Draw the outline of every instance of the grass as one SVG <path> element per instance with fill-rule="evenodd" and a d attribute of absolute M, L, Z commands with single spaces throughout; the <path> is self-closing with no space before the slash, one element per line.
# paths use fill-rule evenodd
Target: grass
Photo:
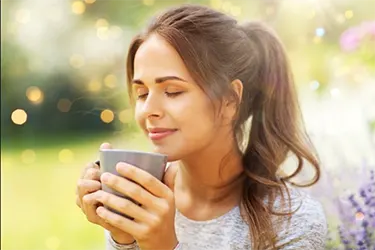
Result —
<path fill-rule="evenodd" d="M 75 204 L 75 195 L 76 183 L 82 170 L 87 163 L 97 159 L 99 146 L 103 142 L 110 142 L 116 148 L 147 149 L 148 145 L 145 138 L 139 134 L 125 135 L 124 134 L 105 134 L 65 135 L 31 140 L 25 140 L 2 141 L 1 160 L 1 250 L 89 250 L 95 250 L 104 249 L 104 232 L 102 228 L 87 221 L 85 216 Z M 25 150 L 33 150 L 34 154 L 29 152 L 25 154 Z"/>
<path fill-rule="evenodd" d="M 136 134 L 131 136 L 101 134 L 81 136 L 71 135 L 36 140 L 29 142 L 25 141 L 2 143 L 7 146 L 2 148 L 1 163 L 1 222 L 1 250 L 35 250 L 48 249 L 53 250 L 62 249 L 89 250 L 104 249 L 104 232 L 102 228 L 87 221 L 85 216 L 75 204 L 75 193 L 76 183 L 84 166 L 89 162 L 97 159 L 99 145 L 105 141 L 111 142 L 114 147 L 125 148 L 147 149 L 146 140 L 141 136 Z"/>

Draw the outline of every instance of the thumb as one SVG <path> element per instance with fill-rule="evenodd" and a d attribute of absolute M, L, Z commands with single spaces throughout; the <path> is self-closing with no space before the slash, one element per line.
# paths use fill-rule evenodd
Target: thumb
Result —
<path fill-rule="evenodd" d="M 102 143 L 100 146 L 100 149 L 112 149 L 112 147 L 110 143 L 105 142 L 106 143 Z"/>
<path fill-rule="evenodd" d="M 104 142 L 106 143 L 102 143 L 100 146 L 100 149 L 112 149 L 112 147 L 110 143 Z M 99 169 L 100 169 L 100 160 L 97 160 L 95 163 L 95 167 Z"/>

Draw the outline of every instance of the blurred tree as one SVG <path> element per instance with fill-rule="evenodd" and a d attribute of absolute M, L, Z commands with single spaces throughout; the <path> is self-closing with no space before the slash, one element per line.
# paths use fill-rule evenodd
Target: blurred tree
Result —
<path fill-rule="evenodd" d="M 276 0 L 238 1 L 210 0 L 166 0 L 88 1 L 76 0 L 57 3 L 47 2 L 38 5 L 19 0 L 2 2 L 3 15 L 2 42 L 2 69 L 1 116 L 2 136 L 28 135 L 38 133 L 60 133 L 72 131 L 112 130 L 132 127 L 132 120 L 128 117 L 124 118 L 122 111 L 129 109 L 125 84 L 125 59 L 127 45 L 134 34 L 147 23 L 150 17 L 167 7 L 187 3 L 205 4 L 236 17 L 241 21 L 259 19 L 265 21 L 274 27 L 284 43 L 291 57 L 298 85 L 314 81 L 319 82 L 319 91 L 324 92 L 330 81 L 333 74 L 329 65 L 332 58 L 341 53 L 339 49 L 339 38 L 344 30 L 362 20 L 374 18 L 375 12 L 373 8 L 362 8 L 372 0 L 346 1 L 308 1 L 296 2 Z M 26 123 L 16 126 L 11 119 L 12 112 L 17 109 L 24 109 L 28 115 Z M 32 90 L 32 95 L 43 95 L 41 102 L 32 101 L 26 94 Z M 368 61 L 373 62 L 373 57 L 366 57 L 367 53 L 363 53 Z M 103 118 L 102 111 L 108 109 Z M 34 33 L 24 33 L 29 29 Z M 24 34 L 30 35 L 31 39 Z"/>

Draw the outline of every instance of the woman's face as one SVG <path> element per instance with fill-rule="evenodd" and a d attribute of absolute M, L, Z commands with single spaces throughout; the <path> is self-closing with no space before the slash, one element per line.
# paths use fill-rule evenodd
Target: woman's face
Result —
<path fill-rule="evenodd" d="M 158 35 L 153 35 L 143 43 L 136 53 L 134 61 L 134 74 L 132 86 L 132 90 L 136 100 L 135 117 L 139 125 L 153 143 L 155 152 L 167 154 L 169 157 L 169 161 L 179 160 L 203 149 L 209 145 L 220 135 L 221 127 L 218 118 L 214 119 L 214 110 L 211 101 L 193 80 L 181 58 L 171 45 L 170 45 Z"/>

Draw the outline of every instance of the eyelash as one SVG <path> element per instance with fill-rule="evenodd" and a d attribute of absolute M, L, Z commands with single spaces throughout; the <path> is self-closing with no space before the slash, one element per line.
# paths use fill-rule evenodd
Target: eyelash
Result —
<path fill-rule="evenodd" d="M 171 93 L 165 92 L 165 93 L 168 97 L 173 98 L 183 93 L 182 91 L 180 92 L 175 92 Z M 144 95 L 140 95 L 136 98 L 140 100 L 141 100 L 147 97 L 148 94 L 142 94 Z"/>

